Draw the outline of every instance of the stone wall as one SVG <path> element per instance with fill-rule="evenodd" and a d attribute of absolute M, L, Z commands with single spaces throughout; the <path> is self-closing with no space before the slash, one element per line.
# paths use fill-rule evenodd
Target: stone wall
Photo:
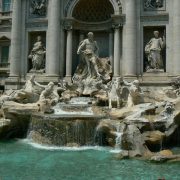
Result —
<path fill-rule="evenodd" d="M 145 72 L 145 63 L 146 60 L 144 48 L 149 39 L 153 37 L 153 31 L 160 30 L 160 39 L 164 34 L 166 38 L 166 46 L 163 52 L 163 59 L 164 63 L 163 72 L 157 74 L 165 78 L 167 82 L 173 76 L 180 75 L 179 64 L 180 46 L 179 33 L 179 22 L 180 17 L 179 12 L 179 0 L 161 0 L 157 1 L 153 0 L 111 0 L 107 1 L 109 8 L 107 10 L 106 19 L 101 18 L 103 21 L 95 22 L 90 22 L 97 16 L 101 16 L 97 13 L 89 14 L 86 20 L 82 18 L 78 19 L 79 15 L 75 14 L 76 8 L 80 8 L 84 12 L 82 7 L 79 7 L 84 0 L 70 0 L 66 1 L 50 0 L 46 0 L 26 1 L 22 0 L 20 1 L 13 1 L 12 12 L 7 17 L 1 13 L 0 20 L 0 37 L 5 36 L 9 37 L 11 31 L 11 50 L 9 55 L 10 67 L 7 71 L 10 71 L 9 78 L 5 80 L 6 89 L 14 88 L 18 88 L 17 84 L 21 84 L 28 75 L 30 68 L 28 56 L 33 43 L 32 34 L 37 34 L 41 32 L 47 35 L 44 39 L 46 50 L 46 56 L 45 75 L 42 81 L 47 83 L 51 80 L 57 82 L 59 78 L 65 77 L 70 80 L 78 63 L 79 59 L 76 53 L 80 40 L 84 39 L 89 31 L 94 31 L 96 42 L 99 44 L 101 57 L 109 56 L 113 65 L 114 76 L 118 76 L 122 75 L 130 79 L 134 79 L 143 76 L 142 81 L 146 81 L 146 76 L 150 76 L 156 78 L 155 73 L 151 72 L 150 74 Z M 100 4 L 102 0 L 94 0 L 91 8 Z M 110 14 L 113 8 L 115 14 Z M 0 66 L 0 72 L 4 70 Z"/>

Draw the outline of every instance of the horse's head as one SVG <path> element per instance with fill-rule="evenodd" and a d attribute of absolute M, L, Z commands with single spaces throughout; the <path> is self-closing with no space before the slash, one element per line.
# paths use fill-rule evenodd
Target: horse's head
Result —
<path fill-rule="evenodd" d="M 112 84 L 117 90 L 119 88 L 121 79 L 119 78 L 121 77 L 115 77 L 114 79 L 113 77 Z"/>

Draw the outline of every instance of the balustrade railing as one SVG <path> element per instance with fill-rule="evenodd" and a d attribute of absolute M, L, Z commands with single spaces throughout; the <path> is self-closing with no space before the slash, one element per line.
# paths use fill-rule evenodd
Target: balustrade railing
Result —
<path fill-rule="evenodd" d="M 0 68 L 9 68 L 10 64 L 11 63 L 4 63 L 0 62 Z"/>
<path fill-rule="evenodd" d="M 0 19 L 9 18 L 11 18 L 12 14 L 12 11 L 0 11 Z"/>

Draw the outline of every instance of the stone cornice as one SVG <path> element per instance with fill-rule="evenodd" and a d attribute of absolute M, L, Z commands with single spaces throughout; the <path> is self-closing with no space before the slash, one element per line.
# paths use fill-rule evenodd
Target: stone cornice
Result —
<path fill-rule="evenodd" d="M 86 31 L 92 30 L 90 31 L 98 31 L 112 29 L 112 27 L 119 27 L 124 25 L 125 21 L 125 15 L 112 15 L 110 19 L 106 21 L 100 22 L 83 22 L 75 19 L 71 17 L 70 18 L 66 18 L 62 19 L 62 23 L 65 30 L 70 30 L 72 29 Z"/>
<path fill-rule="evenodd" d="M 26 28 L 37 27 L 47 27 L 48 25 L 48 21 L 46 20 L 42 21 L 28 21 L 26 24 Z"/>

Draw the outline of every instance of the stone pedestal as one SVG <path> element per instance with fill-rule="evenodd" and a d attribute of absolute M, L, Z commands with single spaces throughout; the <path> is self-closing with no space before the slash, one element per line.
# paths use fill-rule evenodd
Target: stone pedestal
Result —
<path fill-rule="evenodd" d="M 170 80 L 167 73 L 162 72 L 160 73 L 161 72 L 153 73 L 149 73 L 147 72 L 143 74 L 143 77 L 141 77 L 142 81 L 147 82 L 157 82 L 162 83 L 170 81 Z"/>
<path fill-rule="evenodd" d="M 50 82 L 54 82 L 56 85 L 58 83 L 60 79 L 59 76 L 51 76 L 43 74 L 36 74 L 35 76 L 35 80 L 41 84 L 48 84 Z M 30 79 L 30 77 L 34 74 L 32 73 L 27 73 L 26 78 L 26 79 Z"/>
<path fill-rule="evenodd" d="M 9 89 L 15 90 L 19 89 L 23 86 L 23 82 L 21 81 L 20 77 L 16 76 L 10 76 L 7 80 L 6 78 L 5 85 L 5 90 L 11 90 Z"/>

